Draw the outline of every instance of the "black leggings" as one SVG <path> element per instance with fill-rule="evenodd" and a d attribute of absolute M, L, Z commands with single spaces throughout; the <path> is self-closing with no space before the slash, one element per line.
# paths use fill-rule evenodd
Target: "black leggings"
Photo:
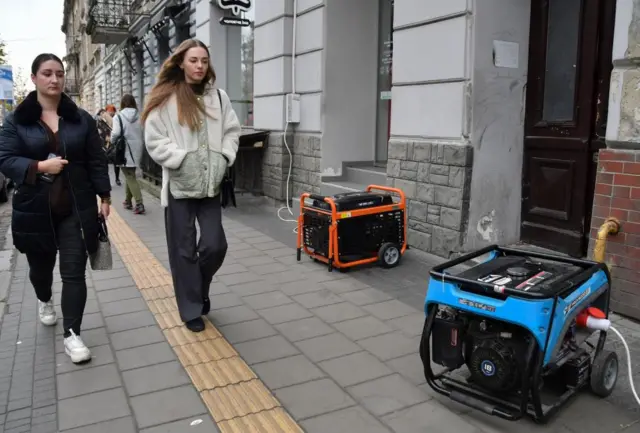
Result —
<path fill-rule="evenodd" d="M 115 178 L 116 181 L 119 181 L 120 177 L 120 167 L 118 166 L 114 166 L 114 170 Z"/>
<path fill-rule="evenodd" d="M 71 330 L 79 336 L 87 295 L 87 288 L 85 276 L 87 257 L 85 244 L 82 235 L 78 218 L 73 214 L 56 222 L 56 235 L 60 253 L 59 266 L 62 282 L 62 290 L 61 305 L 63 320 L 64 338 L 68 337 Z M 57 253 L 26 253 L 29 266 L 29 278 L 35 290 L 37 298 L 44 303 L 52 299 L 53 274 Z"/>

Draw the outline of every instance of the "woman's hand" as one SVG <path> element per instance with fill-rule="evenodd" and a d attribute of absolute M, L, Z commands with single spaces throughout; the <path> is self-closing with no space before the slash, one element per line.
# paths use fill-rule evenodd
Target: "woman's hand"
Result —
<path fill-rule="evenodd" d="M 43 161 L 39 161 L 37 168 L 38 172 L 52 174 L 56 175 L 60 173 L 64 167 L 64 166 L 68 164 L 68 161 L 59 157 L 48 159 Z"/>
<path fill-rule="evenodd" d="M 110 213 L 110 207 L 109 203 L 103 202 L 101 204 L 100 212 L 106 220 L 109 217 Z"/>

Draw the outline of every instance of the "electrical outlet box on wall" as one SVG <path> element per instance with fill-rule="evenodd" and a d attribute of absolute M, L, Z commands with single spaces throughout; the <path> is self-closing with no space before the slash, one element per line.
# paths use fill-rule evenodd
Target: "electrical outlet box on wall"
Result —
<path fill-rule="evenodd" d="M 286 95 L 285 100 L 285 119 L 287 123 L 300 123 L 300 95 L 291 93 Z"/>

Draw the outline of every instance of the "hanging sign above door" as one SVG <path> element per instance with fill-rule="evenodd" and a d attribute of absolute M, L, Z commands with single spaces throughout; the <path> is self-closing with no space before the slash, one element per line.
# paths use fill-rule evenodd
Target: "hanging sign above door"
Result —
<path fill-rule="evenodd" d="M 220 8 L 226 10 L 230 10 L 234 15 L 238 15 L 242 12 L 248 12 L 252 7 L 252 0 L 217 0 L 217 3 Z"/>
<path fill-rule="evenodd" d="M 220 24 L 225 25 L 247 27 L 251 25 L 251 21 L 245 18 L 239 16 L 241 12 L 248 12 L 252 7 L 252 0 L 217 0 L 217 3 L 220 8 L 224 10 L 230 10 L 234 16 L 227 16 L 223 17 L 219 20 Z"/>

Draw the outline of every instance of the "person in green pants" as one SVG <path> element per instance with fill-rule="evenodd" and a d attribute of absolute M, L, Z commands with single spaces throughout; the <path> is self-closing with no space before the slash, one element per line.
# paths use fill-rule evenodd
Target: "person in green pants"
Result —
<path fill-rule="evenodd" d="M 136 170 L 139 166 L 142 155 L 144 143 L 143 133 L 139 117 L 140 117 L 135 99 L 131 94 L 126 94 L 121 98 L 120 110 L 115 116 L 113 120 L 113 127 L 111 135 L 111 143 L 115 143 L 115 140 L 122 135 L 126 138 L 127 147 L 125 151 L 126 164 L 120 166 L 125 178 L 125 199 L 123 206 L 127 209 L 132 210 L 137 214 L 144 214 L 145 210 L 140 186 L 136 176 Z M 132 201 L 132 200 L 135 200 L 135 208 Z"/>

